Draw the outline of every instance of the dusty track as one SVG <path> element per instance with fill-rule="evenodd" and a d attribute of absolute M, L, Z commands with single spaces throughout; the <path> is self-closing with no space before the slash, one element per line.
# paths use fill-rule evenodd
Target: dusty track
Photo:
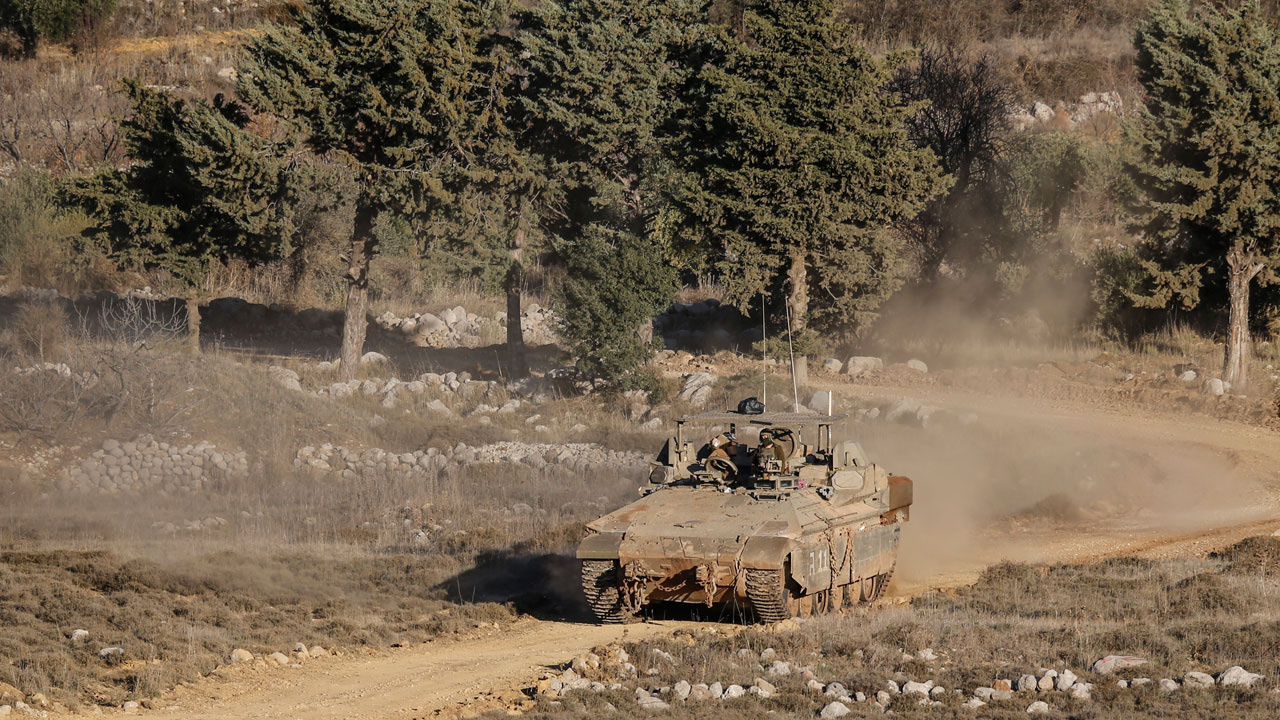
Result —
<path fill-rule="evenodd" d="M 443 640 L 412 648 L 307 662 L 302 668 L 270 669 L 254 666 L 225 667 L 206 682 L 170 694 L 168 708 L 147 716 L 155 718 L 236 720 L 290 718 L 321 720 L 353 718 L 420 718 L 469 704 L 473 710 L 494 709 L 519 698 L 517 685 L 534 677 L 542 667 L 559 664 L 596 646 L 616 641 L 640 640 L 670 633 L 682 627 L 697 627 L 698 623 L 678 622 L 641 623 L 622 626 L 602 626 L 528 619 L 491 634 L 456 640 Z"/>
<path fill-rule="evenodd" d="M 1166 502 L 1132 513 L 1017 529 L 987 525 L 940 530 L 929 519 L 957 513 L 956 499 L 979 494 L 977 507 L 998 501 L 1006 487 L 949 487 L 951 472 L 931 470 L 918 446 L 939 440 L 919 429 L 904 438 L 869 436 L 868 445 L 882 444 L 889 454 L 898 440 L 900 462 L 917 466 L 917 508 L 907 532 L 918 538 L 904 549 L 899 583 L 892 591 L 899 599 L 929 588 L 972 582 L 984 566 L 1007 559 L 1041 563 L 1076 562 L 1129 554 L 1162 557 L 1204 553 L 1250 535 L 1268 534 L 1280 526 L 1280 435 L 1264 429 L 1201 418 L 987 397 L 919 389 L 835 385 L 841 395 L 863 400 L 907 395 L 952 409 L 979 411 L 984 422 L 1013 429 L 996 440 L 1011 445 L 979 454 L 1014 453 L 1020 432 L 1032 427 L 1038 434 L 1032 442 L 1078 447 L 1086 454 L 1096 447 L 1141 449 L 1142 457 L 1169 464 L 1174 482 L 1156 493 Z M 611 641 L 644 639 L 698 624 L 667 622 L 606 627 L 529 619 L 486 636 L 436 642 L 419 647 L 310 662 L 300 669 L 226 668 L 207 681 L 172 694 L 169 708 L 151 716 L 166 718 L 309 718 L 412 718 L 497 708 L 519 697 L 516 687 L 534 678 L 541 667 L 563 663 L 575 655 Z M 944 455 L 930 458 L 945 470 L 963 462 Z M 1125 483 L 1123 473 L 1103 484 Z"/>

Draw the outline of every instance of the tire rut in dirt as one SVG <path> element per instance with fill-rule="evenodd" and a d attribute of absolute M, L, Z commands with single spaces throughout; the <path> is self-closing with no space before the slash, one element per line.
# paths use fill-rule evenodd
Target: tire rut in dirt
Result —
<path fill-rule="evenodd" d="M 778 622 L 793 617 L 787 602 L 787 595 L 781 571 L 771 570 L 747 569 L 746 574 L 746 588 L 748 597 L 760 620 L 767 623 Z"/>
<path fill-rule="evenodd" d="M 603 561 L 583 560 L 581 570 L 582 586 L 585 598 L 593 616 L 598 622 L 615 624 L 625 622 L 631 617 L 623 608 L 619 582 L 618 565 L 616 561 Z"/>

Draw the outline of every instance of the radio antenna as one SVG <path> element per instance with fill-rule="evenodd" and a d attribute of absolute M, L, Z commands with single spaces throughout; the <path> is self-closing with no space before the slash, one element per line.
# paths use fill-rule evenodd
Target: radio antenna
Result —
<path fill-rule="evenodd" d="M 785 299 L 784 304 L 786 311 L 788 346 L 790 356 L 791 376 L 793 384 L 793 389 L 794 407 L 797 412 L 799 408 L 798 395 L 798 389 L 795 370 L 794 351 L 789 308 L 789 299 Z"/>
<path fill-rule="evenodd" d="M 763 407 L 767 410 L 767 377 L 768 373 L 767 340 L 767 311 L 765 295 L 761 292 L 762 324 L 762 385 L 761 402 Z"/>

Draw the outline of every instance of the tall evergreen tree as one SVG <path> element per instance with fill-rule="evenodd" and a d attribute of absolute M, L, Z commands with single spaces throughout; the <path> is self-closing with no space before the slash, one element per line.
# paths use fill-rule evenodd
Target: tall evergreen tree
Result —
<path fill-rule="evenodd" d="M 285 165 L 287 152 L 266 139 L 245 130 L 250 120 L 241 107 L 220 97 L 211 102 L 174 100 L 165 93 L 128 81 L 124 88 L 133 106 L 132 114 L 120 124 L 125 145 L 133 162 L 129 167 L 71 179 L 61 190 L 63 202 L 83 209 L 94 223 L 83 233 L 102 246 L 113 260 L 125 268 L 168 271 L 187 297 L 188 333 L 195 350 L 199 347 L 199 291 L 202 275 L 211 262 L 236 258 L 254 264 L 282 257 L 291 252 L 291 216 Z"/>
<path fill-rule="evenodd" d="M 1186 0 L 1163 0 L 1136 35 L 1138 77 L 1145 91 L 1145 101 L 1128 133 L 1139 155 L 1129 168 L 1142 193 L 1139 226 L 1151 241 L 1159 264 L 1153 301 L 1162 304 L 1176 297 L 1194 305 L 1202 283 L 1224 278 L 1229 302 L 1229 332 L 1223 378 L 1239 387 L 1247 386 L 1247 362 L 1251 349 L 1249 310 L 1251 284 L 1273 282 L 1280 249 L 1280 54 L 1275 35 L 1256 1 L 1225 11 L 1205 3 L 1193 11 Z"/>
<path fill-rule="evenodd" d="M 946 186 L 933 155 L 910 144 L 905 126 L 912 110 L 886 89 L 896 65 L 874 59 L 856 43 L 854 28 L 837 20 L 835 0 L 744 0 L 739 31 L 719 30 L 702 43 L 699 70 L 687 87 L 692 108 L 684 114 L 666 153 L 682 175 L 667 194 L 674 213 L 668 220 L 677 239 L 700 246 L 713 255 L 731 299 L 744 308 L 764 294 L 776 298 L 785 288 L 793 335 L 803 341 L 811 321 L 831 326 L 854 325 L 861 314 L 873 311 L 895 286 L 903 241 L 886 229 L 895 221 L 912 217 Z M 797 380 L 807 383 L 807 363 L 797 358 Z"/>
<path fill-rule="evenodd" d="M 640 327 L 672 299 L 676 280 L 674 267 L 648 236 L 659 198 L 659 131 L 677 112 L 675 89 L 685 70 L 674 58 L 688 27 L 698 21 L 702 7 L 682 0 L 556 0 L 516 14 L 523 75 L 512 122 L 520 131 L 520 139 L 545 181 L 538 209 L 540 223 L 568 271 L 565 283 L 555 294 L 561 330 L 584 372 L 616 382 L 649 357 L 649 339 Z"/>
<path fill-rule="evenodd" d="M 494 7 L 485 0 L 313 0 L 290 6 L 288 21 L 272 27 L 249 43 L 249 60 L 241 75 L 240 92 L 252 109 L 290 122 L 311 150 L 348 166 L 357 178 L 354 219 L 347 260 L 347 301 L 341 353 L 342 375 L 353 377 L 362 351 L 367 328 L 369 265 L 376 252 L 375 222 L 381 213 L 395 213 L 427 224 L 442 219 L 470 168 L 476 167 L 478 141 L 496 109 L 490 106 L 495 81 L 485 74 L 501 69 L 484 62 L 478 51 L 494 18 Z"/>

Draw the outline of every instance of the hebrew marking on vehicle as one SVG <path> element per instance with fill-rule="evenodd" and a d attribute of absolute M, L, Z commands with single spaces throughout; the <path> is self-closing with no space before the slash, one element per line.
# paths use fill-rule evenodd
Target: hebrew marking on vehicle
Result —
<path fill-rule="evenodd" d="M 895 566 L 901 523 L 909 518 L 913 483 L 869 462 L 858 442 L 832 442 L 832 425 L 846 417 L 813 414 L 724 412 L 685 417 L 651 466 L 650 483 L 639 500 L 588 524 L 589 533 L 578 549 L 585 595 L 598 621 L 624 623 L 648 603 L 667 602 L 732 605 L 754 610 L 755 617 L 766 622 L 836 610 L 846 603 L 872 602 L 884 593 Z M 685 423 L 728 427 L 699 448 L 684 439 Z"/>

